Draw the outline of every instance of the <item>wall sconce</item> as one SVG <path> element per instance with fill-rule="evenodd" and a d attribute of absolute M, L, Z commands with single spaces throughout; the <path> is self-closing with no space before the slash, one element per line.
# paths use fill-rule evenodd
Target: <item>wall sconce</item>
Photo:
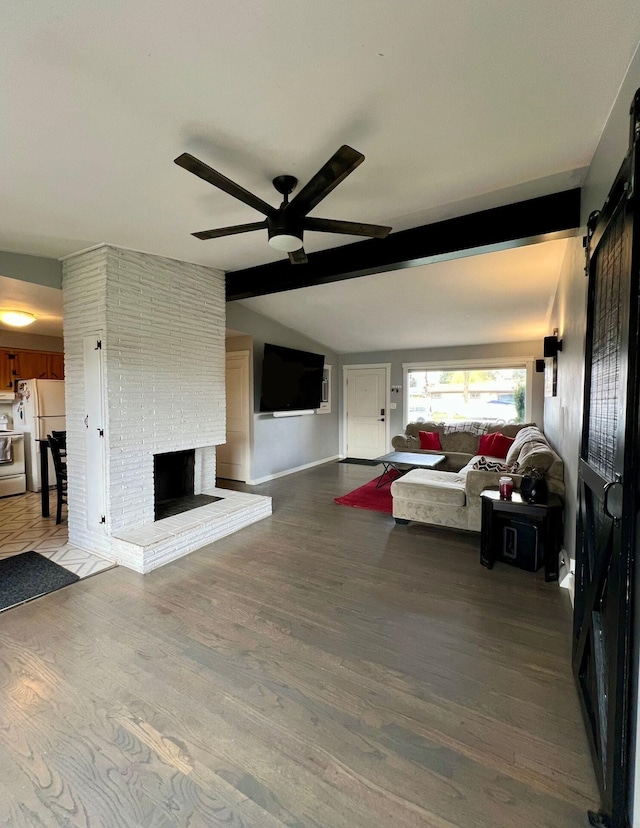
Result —
<path fill-rule="evenodd" d="M 558 340 L 557 332 L 550 336 L 544 337 L 544 344 L 543 353 L 545 358 L 553 357 L 557 357 L 558 352 L 562 351 L 562 340 Z"/>
<path fill-rule="evenodd" d="M 545 375 L 544 380 L 544 391 L 545 397 L 555 397 L 557 394 L 557 374 L 558 354 L 562 349 L 562 341 L 558 336 L 559 330 L 556 328 L 551 336 L 544 337 L 543 353 L 544 355 L 544 360 L 536 360 L 536 371 L 543 371 Z"/>

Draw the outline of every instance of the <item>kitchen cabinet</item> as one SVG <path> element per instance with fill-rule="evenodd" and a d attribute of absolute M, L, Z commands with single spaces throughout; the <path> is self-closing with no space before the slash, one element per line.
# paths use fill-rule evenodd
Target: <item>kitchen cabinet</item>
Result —
<path fill-rule="evenodd" d="M 55 379 L 64 379 L 64 354 L 60 353 L 47 353 L 48 363 L 47 362 L 48 378 Z"/>
<path fill-rule="evenodd" d="M 43 379 L 64 379 L 64 354 L 57 352 L 51 352 L 15 349 L 0 349 L 0 390 L 13 388 L 14 380 L 19 378 L 26 379 L 36 378 Z"/>
<path fill-rule="evenodd" d="M 8 351 L 0 350 L 0 390 L 5 390 L 13 388 L 13 374 L 12 376 L 13 362 L 9 358 L 10 355 Z"/>
<path fill-rule="evenodd" d="M 15 354 L 14 376 L 23 379 L 33 378 L 42 379 L 48 378 L 48 355 L 46 352 L 30 351 L 16 351 Z"/>

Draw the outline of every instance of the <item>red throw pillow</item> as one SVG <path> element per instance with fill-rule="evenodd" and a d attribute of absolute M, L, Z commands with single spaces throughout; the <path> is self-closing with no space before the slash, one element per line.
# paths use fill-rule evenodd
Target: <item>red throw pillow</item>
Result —
<path fill-rule="evenodd" d="M 438 432 L 419 431 L 420 449 L 441 450 L 440 438 Z"/>
<path fill-rule="evenodd" d="M 491 445 L 491 456 L 498 458 L 505 459 L 509 450 L 509 449 L 514 442 L 514 438 L 508 437 L 500 433 L 495 433 L 493 441 Z"/>
<path fill-rule="evenodd" d="M 491 433 L 489 434 L 481 435 L 479 440 L 478 451 L 478 455 L 493 456 L 492 448 L 494 439 L 496 437 L 496 433 Z"/>

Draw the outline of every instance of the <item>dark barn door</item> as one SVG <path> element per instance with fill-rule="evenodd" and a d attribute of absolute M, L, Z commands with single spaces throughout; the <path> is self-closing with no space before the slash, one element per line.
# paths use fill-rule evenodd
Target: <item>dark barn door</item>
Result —
<path fill-rule="evenodd" d="M 638 92 L 632 107 L 631 147 L 602 211 L 591 216 L 587 241 L 588 275 L 589 279 L 585 365 L 584 415 L 579 472 L 579 503 L 576 550 L 576 582 L 573 665 L 602 800 L 602 813 L 590 816 L 593 825 L 627 826 L 627 802 L 629 791 L 629 720 L 633 579 L 638 509 L 638 333 L 638 228 L 634 218 L 638 181 L 634 181 L 638 151 L 639 101 Z"/>

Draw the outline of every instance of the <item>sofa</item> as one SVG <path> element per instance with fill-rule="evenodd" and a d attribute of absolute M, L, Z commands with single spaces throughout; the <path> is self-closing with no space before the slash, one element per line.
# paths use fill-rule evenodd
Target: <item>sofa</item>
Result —
<path fill-rule="evenodd" d="M 519 489 L 523 471 L 530 466 L 545 472 L 548 490 L 564 496 L 564 462 L 551 446 L 544 434 L 535 424 L 513 425 L 498 425 L 472 421 L 465 423 L 410 423 L 402 436 L 394 437 L 392 443 L 395 450 L 445 455 L 445 461 L 435 469 L 414 469 L 392 482 L 393 516 L 398 523 L 416 522 L 478 532 L 481 528 L 481 493 L 484 489 L 498 486 L 499 478 L 505 474 L 513 478 L 515 490 Z M 479 441 L 483 434 L 498 433 L 514 438 L 505 458 L 478 454 Z M 438 431 L 442 450 L 420 449 L 419 431 Z"/>
<path fill-rule="evenodd" d="M 451 423 L 439 422 L 412 422 L 406 426 L 405 433 L 392 438 L 393 451 L 412 452 L 427 454 L 445 454 L 445 461 L 438 466 L 439 471 L 459 472 L 476 455 L 480 436 L 492 433 L 501 433 L 513 439 L 519 431 L 528 426 L 535 426 L 535 423 L 523 424 L 499 424 L 480 421 L 460 421 Z M 442 450 L 420 449 L 419 431 L 434 432 L 438 434 Z"/>

